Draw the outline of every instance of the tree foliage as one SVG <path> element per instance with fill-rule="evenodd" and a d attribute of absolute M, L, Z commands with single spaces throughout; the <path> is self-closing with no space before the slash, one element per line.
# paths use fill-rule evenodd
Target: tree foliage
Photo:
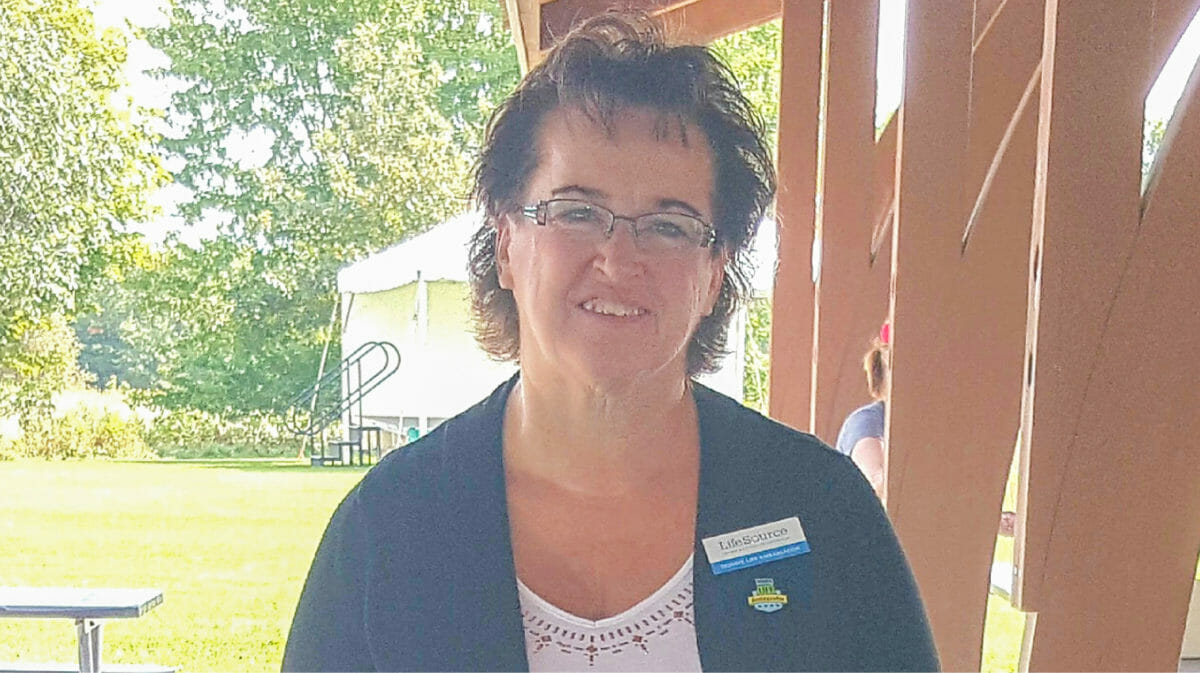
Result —
<path fill-rule="evenodd" d="M 490 0 L 227 0 L 180 0 L 172 7 L 169 26 L 146 31 L 150 43 L 166 52 L 172 63 L 160 75 L 183 82 L 166 114 L 173 131 L 161 143 L 168 154 L 183 163 L 175 178 L 195 194 L 180 210 L 188 225 L 216 225 L 217 235 L 192 248 L 175 240 L 146 264 L 134 265 L 119 285 L 107 285 L 85 332 L 119 333 L 120 344 L 94 339 L 96 363 L 131 380 L 148 376 L 163 403 L 213 411 L 275 409 L 313 379 L 325 339 L 337 337 L 327 332 L 338 267 L 463 210 L 469 158 L 487 112 L 518 77 L 515 56 L 499 18 L 500 5 Z"/>
<path fill-rule="evenodd" d="M 386 14 L 355 26 L 352 35 L 338 43 L 338 58 L 353 83 L 347 93 L 353 103 L 340 109 L 330 128 L 317 136 L 316 147 L 328 165 L 333 192 L 370 223 L 366 226 L 382 232 L 404 232 L 441 219 L 463 207 L 468 166 L 465 148 L 456 141 L 454 126 L 435 105 L 430 93 L 436 92 L 445 73 L 437 60 L 427 59 L 415 37 L 422 29 L 421 17 L 391 9 Z M 419 156 L 420 166 L 412 160 Z"/>
<path fill-rule="evenodd" d="M 163 250 L 132 241 L 112 241 L 89 298 L 94 308 L 78 326 L 87 366 L 100 376 L 151 388 L 163 404 L 215 412 L 277 409 L 294 393 L 312 381 L 325 339 L 334 339 L 333 358 L 339 357 L 335 334 L 328 333 L 337 269 L 346 262 L 379 249 L 465 208 L 467 173 L 489 111 L 518 81 L 515 54 L 495 0 L 176 0 L 167 26 L 146 31 L 148 40 L 172 60 L 161 77 L 182 82 L 166 113 L 170 129 L 161 147 L 182 166 L 174 177 L 195 195 L 180 211 L 189 226 L 216 227 L 216 235 L 192 247 L 172 239 Z M 716 45 L 772 129 L 777 118 L 779 26 L 777 22 L 726 38 Z"/>
<path fill-rule="evenodd" d="M 1159 119 L 1149 119 L 1144 122 L 1143 139 L 1142 174 L 1144 178 L 1148 175 L 1164 138 L 1166 129 L 1166 121 Z"/>
<path fill-rule="evenodd" d="M 713 46 L 718 55 L 726 62 L 737 79 L 743 91 L 762 115 L 766 123 L 771 146 L 776 148 L 778 127 L 781 23 L 777 20 L 729 36 L 715 42 Z M 743 401 L 749 406 L 766 413 L 769 403 L 771 296 L 752 298 L 747 307 L 743 385 Z"/>
<path fill-rule="evenodd" d="M 146 112 L 117 97 L 127 48 L 122 34 L 112 30 L 98 36 L 90 13 L 72 0 L 0 0 L 0 415 L 44 402 L 63 381 L 62 369 L 73 368 L 75 347 L 61 342 L 70 335 L 62 318 L 73 311 L 79 288 L 88 282 L 98 253 L 122 223 L 144 219 L 151 212 L 146 196 L 167 177 L 154 153 Z"/>
<path fill-rule="evenodd" d="M 729 35 L 714 42 L 712 46 L 717 55 L 727 64 L 736 77 L 743 92 L 763 117 L 766 123 L 771 146 L 775 148 L 779 113 L 779 88 L 781 56 L 781 24 L 778 19 L 753 28 Z"/>
<path fill-rule="evenodd" d="M 752 299 L 747 308 L 747 315 L 745 341 L 745 361 L 743 387 L 743 399 L 745 404 L 766 414 L 769 406 L 770 368 L 770 348 L 772 299 L 769 295 Z"/>
<path fill-rule="evenodd" d="M 163 75 L 182 79 L 189 87 L 174 96 L 168 117 L 180 133 L 164 140 L 164 147 L 187 162 L 175 177 L 196 195 L 181 211 L 191 224 L 200 221 L 209 209 L 228 216 L 223 233 L 265 248 L 293 246 L 306 240 L 348 246 L 349 256 L 385 244 L 463 206 L 461 200 L 417 209 L 401 223 L 391 211 L 430 186 L 436 194 L 442 174 L 391 188 L 402 195 L 363 203 L 361 187 L 399 175 L 408 180 L 471 146 L 492 99 L 516 79 L 516 62 L 505 33 L 496 29 L 498 4 L 485 0 L 430 3 L 420 0 L 234 0 L 219 5 L 202 0 L 182 0 L 174 6 L 170 27 L 148 31 L 150 42 L 164 50 L 173 63 Z M 258 143 L 267 149 L 259 157 L 246 157 L 245 146 Z M 393 227 L 380 231 L 379 222 L 390 221 Z"/>

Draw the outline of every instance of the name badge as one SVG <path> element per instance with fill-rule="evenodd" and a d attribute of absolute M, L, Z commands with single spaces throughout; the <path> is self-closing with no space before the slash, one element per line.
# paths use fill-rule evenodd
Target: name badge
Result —
<path fill-rule="evenodd" d="M 713 573 L 717 575 L 760 565 L 808 553 L 811 549 L 798 518 L 792 517 L 786 519 L 706 538 L 702 542 Z"/>

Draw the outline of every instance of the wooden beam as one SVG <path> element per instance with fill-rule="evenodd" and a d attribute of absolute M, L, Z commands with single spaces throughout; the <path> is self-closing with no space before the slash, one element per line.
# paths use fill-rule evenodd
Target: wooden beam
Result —
<path fill-rule="evenodd" d="M 1169 167 L 1175 171 L 1186 171 L 1191 164 L 1185 160 L 1181 160 L 1179 155 L 1186 155 L 1190 147 L 1194 146 L 1192 134 L 1200 133 L 1195 127 L 1200 124 L 1200 67 L 1194 67 L 1181 95 L 1176 113 L 1168 123 L 1160 145 L 1145 181 L 1146 186 L 1142 198 L 1143 222 L 1157 222 L 1156 218 L 1166 217 L 1155 211 L 1162 208 L 1161 203 L 1174 204 L 1181 200 L 1187 201 L 1183 194 L 1175 193 L 1189 184 L 1186 180 L 1176 176 L 1173 181 L 1164 181 L 1164 172 Z M 1186 217 L 1180 224 L 1187 227 Z"/>
<path fill-rule="evenodd" d="M 888 268 L 889 303 L 890 295 L 891 229 L 895 218 L 896 204 L 895 188 L 898 115 L 893 115 L 875 142 L 873 169 L 874 176 L 872 193 L 874 197 L 871 212 L 872 232 L 870 254 L 870 263 L 873 268 L 879 267 Z"/>
<path fill-rule="evenodd" d="M 727 0 L 700 0 L 659 13 L 667 28 L 668 32 L 680 41 L 696 44 L 707 44 L 726 36 L 749 29 L 779 18 L 782 12 L 781 0 L 742 0 L 734 4 Z"/>
<path fill-rule="evenodd" d="M 823 0 L 784 0 L 782 25 L 779 139 L 778 158 L 779 186 L 776 209 L 779 257 L 773 295 L 769 410 L 772 417 L 801 429 L 811 428 L 811 383 L 812 379 L 814 290 L 811 264 L 815 222 L 816 174 Z"/>
<path fill-rule="evenodd" d="M 1103 12 L 1062 0 L 1047 0 L 1039 121 L 1039 151 L 1032 240 L 1021 457 L 1022 475 L 1016 536 L 1014 602 L 1029 612 L 1044 608 L 1045 580 L 1064 581 L 1046 564 L 1071 454 L 1093 450 L 1076 444 L 1077 424 L 1107 315 L 1136 226 L 1139 209 L 1140 163 L 1145 82 L 1151 77 L 1149 26 L 1153 7 L 1143 3 L 1121 4 L 1121 11 Z"/>
<path fill-rule="evenodd" d="M 1008 0 L 975 0 L 975 15 L 973 24 L 974 40 L 977 44 L 987 32 L 990 26 Z"/>
<path fill-rule="evenodd" d="M 662 20 L 669 34 L 677 41 L 698 44 L 707 44 L 721 37 L 750 28 L 780 17 L 782 9 L 780 0 L 741 0 L 736 3 L 725 0 L 555 0 L 541 5 L 541 49 L 548 49 L 556 40 L 582 21 L 614 9 L 634 9 L 646 12 Z"/>
<path fill-rule="evenodd" d="M 1014 151 L 995 177 L 1007 198 L 990 203 L 988 239 L 964 255 L 960 242 L 970 197 L 971 140 L 977 132 L 973 102 L 985 88 L 999 89 L 1012 75 L 1000 58 L 972 63 L 976 48 L 973 3 L 948 3 L 938 0 L 909 0 L 907 12 L 905 94 L 900 113 L 897 183 L 898 217 L 893 229 L 892 274 L 892 380 L 889 400 L 886 504 L 920 586 L 945 670 L 979 670 L 989 574 L 1005 480 L 1012 457 L 1018 414 L 1025 289 L 1024 274 L 1028 237 L 1020 232 L 1030 210 L 1035 123 L 1031 114 L 1023 115 L 1015 133 Z M 986 130 L 995 147 L 1016 104 L 1013 100 L 997 130 L 989 121 Z M 1017 52 L 1030 45 L 1008 45 Z M 1018 85 L 1017 99 L 1028 75 Z"/>
<path fill-rule="evenodd" d="M 975 227 L 968 248 L 961 247 L 962 223 L 946 222 L 934 240 L 909 233 L 911 263 L 924 264 L 921 276 L 897 288 L 897 359 L 916 360 L 921 371 L 907 375 L 908 389 L 918 395 L 906 414 L 898 397 L 894 408 L 892 444 L 902 441 L 895 425 L 901 414 L 911 419 L 915 407 L 924 423 L 908 423 L 909 441 L 929 449 L 910 462 L 906 495 L 888 495 L 900 511 L 917 505 L 921 531 L 905 523 L 904 540 L 927 574 L 932 570 L 935 588 L 926 592 L 926 600 L 941 625 L 937 632 L 945 666 L 979 671 L 989 577 L 999 517 L 1019 420 L 1027 293 L 1028 256 L 1037 136 L 1036 82 L 1032 93 L 1013 72 L 1034 72 L 1040 63 L 1042 0 L 1009 0 L 990 18 L 985 35 L 976 35 L 972 50 L 969 131 L 963 178 L 965 206 L 974 205 Z M 914 345 L 904 325 L 936 325 L 931 335 L 922 329 Z M 986 198 L 974 199 L 986 179 Z M 902 372 L 897 374 L 897 385 L 904 385 Z"/>
<path fill-rule="evenodd" d="M 1146 80 L 1154 77 L 1155 52 L 1146 43 L 1148 17 L 1133 6 L 1113 16 L 1084 16 L 1066 2 L 1057 2 L 1054 71 L 1062 90 L 1054 94 L 1052 115 L 1067 114 L 1067 123 L 1051 120 L 1041 162 L 1046 166 L 1044 205 L 1039 207 L 1042 277 L 1037 319 L 1034 384 L 1025 401 L 1032 404 L 1028 517 L 1051 518 L 1047 538 L 1027 546 L 1026 584 L 1036 589 L 1027 596 L 1039 608 L 1022 665 L 1029 670 L 1174 670 L 1178 663 L 1200 540 L 1200 469 L 1195 460 L 1200 434 L 1199 359 L 1178 354 L 1193 352 L 1200 316 L 1195 307 L 1200 277 L 1193 269 L 1200 250 L 1195 218 L 1200 206 L 1200 70 L 1194 70 L 1166 136 L 1157 179 L 1144 199 L 1138 196 L 1136 141 L 1140 139 L 1140 95 Z M 1102 98 L 1108 102 L 1107 115 L 1080 125 L 1074 112 Z M 1085 142 L 1074 147 L 1077 159 L 1099 150 L 1099 161 L 1071 162 L 1068 141 Z M 1091 310 L 1062 325 L 1069 302 Z M 1077 331 L 1074 360 L 1063 348 L 1066 331 Z M 1060 378 L 1084 378 L 1068 398 Z M 1028 560 L 1040 560 L 1041 583 L 1035 583 Z M 1104 280 L 1085 294 L 1078 282 Z M 1103 277 L 1082 267 L 1089 260 L 1100 266 Z M 1070 428 L 1052 444 L 1050 432 Z"/>
<path fill-rule="evenodd" d="M 986 206 L 992 199 L 990 192 L 1024 113 L 1029 110 L 1036 119 L 1038 99 L 1036 95 L 1040 81 L 1041 47 L 1046 0 L 1006 0 L 1000 10 L 991 17 L 985 33 L 977 36 L 973 49 L 973 76 L 970 138 L 966 194 L 971 209 L 962 240 L 966 248 L 970 230 L 978 224 Z M 1032 207 L 1031 201 L 1017 206 L 1025 210 L 1021 219 L 1027 237 L 1029 231 L 1028 222 Z M 1019 405 L 1019 389 L 1011 402 Z M 1020 262 L 1020 266 L 1027 267 L 1027 262 Z M 1028 269 L 1022 269 L 1023 277 Z"/>
<path fill-rule="evenodd" d="M 814 399 L 814 433 L 833 444 L 842 419 L 856 406 L 870 401 L 861 364 L 863 354 L 888 312 L 890 279 L 883 265 L 872 267 L 871 259 L 873 165 L 876 147 L 874 137 L 875 82 L 879 0 L 859 0 L 852 3 L 830 3 L 825 23 L 821 145 L 819 151 L 817 229 L 822 248 L 822 273 L 816 285 L 816 345 Z"/>
<path fill-rule="evenodd" d="M 1154 73 L 1159 73 L 1192 19 L 1200 10 L 1200 0 L 1155 0 L 1150 32 L 1151 42 L 1151 57 L 1150 70 Z M 1157 78 L 1157 74 L 1147 83 L 1146 94 Z"/>
<path fill-rule="evenodd" d="M 526 73 L 541 60 L 540 39 L 541 8 L 536 0 L 505 0 L 505 7 L 509 25 L 518 57 L 519 64 L 522 74 Z"/>
<path fill-rule="evenodd" d="M 888 477 L 889 512 L 896 518 L 905 488 L 905 474 L 909 457 L 918 447 L 910 447 L 905 427 L 924 418 L 918 407 L 904 420 L 896 410 L 921 399 L 916 393 L 906 402 L 904 374 L 928 363 L 904 365 L 903 341 L 919 334 L 935 334 L 914 323 L 911 333 L 905 333 L 905 309 L 908 275 L 929 264 L 924 257 L 930 252 L 917 242 L 927 239 L 944 246 L 951 238 L 929 230 L 950 221 L 959 224 L 965 219 L 962 176 L 966 163 L 971 45 L 973 13 L 965 2 L 946 5 L 935 0 L 910 0 L 906 17 L 906 47 L 905 98 L 900 107 L 897 167 L 898 215 L 893 231 L 893 276 L 895 288 L 892 307 L 896 359 L 893 370 Z"/>

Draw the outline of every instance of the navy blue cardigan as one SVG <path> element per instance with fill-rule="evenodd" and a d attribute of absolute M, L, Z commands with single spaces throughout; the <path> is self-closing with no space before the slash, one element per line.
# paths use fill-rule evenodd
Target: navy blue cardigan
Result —
<path fill-rule="evenodd" d="M 877 498 L 852 462 L 812 437 L 772 421 L 701 385 L 693 386 L 700 422 L 701 460 L 694 571 L 695 622 L 701 663 L 704 670 L 935 670 L 939 662 L 912 574 Z M 483 401 L 402 450 L 392 452 L 363 478 L 335 511 L 315 555 L 289 635 L 282 669 L 299 671 L 528 670 L 508 524 L 501 443 L 504 408 L 515 377 Z M 701 543 L 702 538 L 798 516 L 811 546 L 809 554 L 714 576 Z M 747 605 L 757 577 L 771 577 L 790 600 L 782 610 L 764 614 Z"/>

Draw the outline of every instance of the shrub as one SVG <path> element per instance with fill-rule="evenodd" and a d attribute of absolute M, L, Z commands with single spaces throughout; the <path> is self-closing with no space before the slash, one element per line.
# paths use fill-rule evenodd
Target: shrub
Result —
<path fill-rule="evenodd" d="M 280 416 L 264 412 L 253 412 L 233 416 L 186 408 L 176 409 L 157 408 L 150 413 L 148 419 L 147 442 L 160 456 L 176 458 L 269 457 L 295 455 L 298 442 L 285 427 Z"/>
<path fill-rule="evenodd" d="M 81 348 L 73 330 L 62 316 L 52 316 L 39 322 L 23 326 L 8 326 L 9 336 L 16 335 L 16 341 L 6 350 L 0 350 L 0 417 L 19 416 L 23 425 L 27 418 L 43 416 L 52 408 L 51 398 L 64 389 L 84 385 L 88 375 L 80 369 L 76 362 Z"/>
<path fill-rule="evenodd" d="M 84 459 L 88 458 L 139 459 L 156 457 L 145 441 L 143 426 L 136 418 L 112 411 L 86 406 L 77 406 L 55 414 L 48 414 L 27 420 L 20 437 L 0 443 L 0 454 L 4 457 L 25 457 L 51 459 Z"/>

